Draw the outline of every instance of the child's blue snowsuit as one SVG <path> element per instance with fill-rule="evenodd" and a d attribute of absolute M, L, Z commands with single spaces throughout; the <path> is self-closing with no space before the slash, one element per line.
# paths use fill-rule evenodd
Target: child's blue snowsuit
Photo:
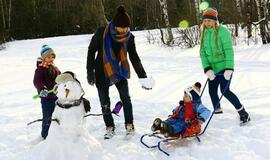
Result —
<path fill-rule="evenodd" d="M 188 128 L 187 124 L 185 123 L 184 118 L 185 109 L 184 102 L 182 101 L 180 101 L 178 106 L 172 111 L 173 113 L 173 115 L 169 117 L 175 117 L 173 118 L 168 118 L 168 119 L 164 121 L 171 126 L 174 130 L 174 134 L 180 134 L 184 133 L 185 129 Z M 203 121 L 207 120 L 210 115 L 210 110 L 205 107 L 202 103 L 195 103 L 195 105 L 193 105 L 193 110 L 198 119 L 202 120 Z M 183 107 L 179 111 L 179 107 Z M 175 113 L 178 111 L 179 113 Z M 178 114 L 178 116 L 176 115 Z"/>

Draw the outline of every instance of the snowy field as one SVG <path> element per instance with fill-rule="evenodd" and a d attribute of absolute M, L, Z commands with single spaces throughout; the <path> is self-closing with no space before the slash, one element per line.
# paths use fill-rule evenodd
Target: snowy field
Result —
<path fill-rule="evenodd" d="M 119 117 L 115 117 L 116 129 L 116 136 L 109 140 L 104 140 L 105 127 L 102 117 L 87 117 L 86 124 L 86 129 L 89 134 L 89 138 L 85 140 L 86 144 L 77 144 L 78 148 L 69 148 L 68 151 L 86 159 L 101 160 L 143 159 L 147 160 L 156 159 L 213 160 L 270 160 L 270 154 L 270 74 L 270 45 L 253 45 L 249 46 L 239 45 L 235 47 L 235 73 L 232 81 L 231 88 L 238 96 L 251 116 L 251 123 L 243 127 L 239 127 L 239 118 L 235 109 L 226 99 L 222 99 L 222 106 L 224 114 L 214 116 L 205 134 L 201 136 L 201 143 L 194 141 L 176 141 L 163 146 L 171 155 L 169 158 L 164 154 L 155 149 L 147 149 L 140 142 L 141 135 L 149 133 L 153 119 L 157 117 L 166 118 L 182 98 L 184 89 L 198 80 L 204 85 L 206 79 L 201 66 L 199 55 L 199 46 L 192 49 L 167 48 L 148 44 L 146 38 L 147 32 L 135 32 L 137 49 L 147 74 L 155 79 L 156 84 L 153 90 L 148 91 L 141 88 L 134 70 L 129 81 L 130 92 L 133 104 L 136 133 L 129 141 L 125 140 L 124 117 L 122 111 Z M 56 151 L 48 154 L 48 158 L 39 156 L 38 152 L 47 151 L 42 146 L 45 142 L 34 145 L 32 142 L 39 137 L 41 129 L 41 123 L 35 123 L 30 126 L 25 125 L 30 121 L 41 118 L 41 108 L 39 100 L 32 100 L 32 96 L 37 93 L 32 82 L 36 63 L 36 59 L 39 55 L 40 49 L 43 44 L 49 44 L 56 52 L 56 64 L 62 72 L 70 70 L 76 73 L 86 93 L 85 98 L 90 100 L 92 108 L 91 113 L 101 113 L 96 88 L 88 85 L 86 78 L 86 60 L 88 46 L 92 35 L 78 35 L 40 39 L 16 41 L 7 44 L 7 49 L 0 51 L 0 87 L 0 160 L 14 160 L 25 159 L 30 160 L 47 159 L 54 154 L 60 154 Z M 115 86 L 110 89 L 111 104 L 115 103 L 120 99 Z M 213 110 L 207 89 L 202 98 L 204 104 Z M 64 152 L 57 160 L 71 160 Z"/>

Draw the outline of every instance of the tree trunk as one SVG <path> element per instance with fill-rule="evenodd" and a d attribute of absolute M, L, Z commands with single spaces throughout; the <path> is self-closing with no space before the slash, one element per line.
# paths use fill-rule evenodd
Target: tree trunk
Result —
<path fill-rule="evenodd" d="M 59 0 L 56 0 L 55 3 L 55 12 L 56 22 L 58 22 L 56 25 L 56 31 L 59 35 Z"/>
<path fill-rule="evenodd" d="M 252 37 L 252 25 L 251 27 L 252 23 L 252 19 L 251 21 L 252 13 L 252 0 L 247 0 L 246 5 L 246 18 L 247 22 L 246 20 L 247 27 L 247 31 L 248 45 L 249 43 L 249 38 Z"/>
<path fill-rule="evenodd" d="M 260 28 L 260 32 L 263 44 L 267 43 L 264 41 L 266 41 L 265 37 L 265 33 L 264 24 L 262 18 L 264 18 L 263 8 L 261 0 L 255 0 L 256 4 L 257 12 L 258 16 L 258 20 Z"/>
<path fill-rule="evenodd" d="M 12 8 L 11 0 L 5 1 L 7 0 L 0 0 L 0 4 L 2 15 L 2 20 L 3 26 L 2 24 L 3 29 L 2 33 L 4 38 L 7 39 L 9 39 L 10 35 L 9 36 L 11 21 L 11 6 Z"/>
<path fill-rule="evenodd" d="M 265 5 L 266 3 L 265 7 L 266 5 L 266 10 L 265 15 L 268 15 L 269 18 L 270 14 L 270 0 L 265 0 Z"/>
<path fill-rule="evenodd" d="M 235 23 L 235 37 L 238 37 L 238 25 L 239 24 Z"/>
<path fill-rule="evenodd" d="M 12 0 L 9 0 L 9 4 L 8 13 L 8 23 L 7 30 L 7 34 L 9 38 L 11 37 L 10 34 L 11 22 L 11 18 L 12 4 Z"/>
<path fill-rule="evenodd" d="M 241 0 L 235 0 L 237 11 L 239 15 L 240 19 L 240 22 L 243 22 L 243 18 L 242 9 Z M 238 36 L 238 35 L 237 34 L 237 36 Z"/>
<path fill-rule="evenodd" d="M 149 11 L 148 4 L 148 0 L 145 0 L 145 7 L 146 11 L 145 9 L 146 13 L 146 28 L 149 29 L 150 28 L 149 25 L 150 27 L 149 20 L 149 16 L 148 9 Z"/>
<path fill-rule="evenodd" d="M 196 24 L 199 25 L 200 25 L 200 7 L 199 9 L 200 0 L 194 0 L 194 3 L 196 11 Z"/>
<path fill-rule="evenodd" d="M 270 23 L 270 14 L 269 16 L 270 12 L 269 14 L 270 10 L 270 0 L 265 0 L 264 3 L 265 8 L 264 6 L 265 11 L 264 9 L 265 23 L 265 29 L 266 43 L 270 43 L 270 27 L 269 29 Z"/>
<path fill-rule="evenodd" d="M 2 16 L 3 30 L 6 28 L 6 21 L 5 16 L 4 5 L 3 0 L 0 0 L 1 8 Z"/>
<path fill-rule="evenodd" d="M 257 7 L 258 18 L 260 29 L 260 33 L 262 40 L 263 44 L 265 44 L 270 43 L 267 31 L 267 23 L 268 23 L 267 21 L 264 13 L 266 13 L 265 10 L 267 10 L 266 6 L 266 2 L 264 5 L 262 1 L 263 0 L 255 0 Z"/>
<path fill-rule="evenodd" d="M 12 4 L 12 0 L 9 0 L 9 8 L 8 21 L 8 29 L 10 29 L 11 23 L 11 18 Z"/>
<path fill-rule="evenodd" d="M 267 28 L 269 37 L 270 37 L 270 32 L 269 34 L 270 30 L 270 27 L 269 29 L 270 23 L 270 0 L 267 0 L 266 3 L 266 11 L 265 9 L 266 20 L 267 24 L 268 24 L 266 28 Z"/>
<path fill-rule="evenodd" d="M 167 0 L 159 0 L 161 8 L 163 15 L 163 16 L 167 30 L 168 37 L 167 38 L 166 43 L 169 47 L 170 46 L 172 45 L 173 37 L 173 36 L 170 23 L 169 20 L 168 11 L 167 4 Z"/>
<path fill-rule="evenodd" d="M 98 26 L 104 26 L 108 24 L 108 22 L 105 16 L 103 1 L 101 0 L 96 0 L 96 1 L 95 5 L 96 3 L 97 14 L 96 12 L 97 16 Z"/>

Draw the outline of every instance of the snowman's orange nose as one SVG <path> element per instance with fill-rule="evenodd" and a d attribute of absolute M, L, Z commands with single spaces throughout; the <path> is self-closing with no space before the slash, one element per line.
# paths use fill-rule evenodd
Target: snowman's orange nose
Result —
<path fill-rule="evenodd" d="M 69 89 L 65 88 L 65 97 L 67 98 L 68 95 L 70 91 Z"/>

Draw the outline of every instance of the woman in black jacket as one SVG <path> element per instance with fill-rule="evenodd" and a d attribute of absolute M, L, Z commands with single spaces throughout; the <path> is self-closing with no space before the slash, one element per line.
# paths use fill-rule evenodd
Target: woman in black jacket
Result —
<path fill-rule="evenodd" d="M 134 36 L 129 30 L 130 23 L 130 19 L 123 6 L 117 7 L 117 12 L 110 23 L 105 27 L 100 27 L 94 35 L 91 41 L 88 49 L 87 66 L 87 79 L 89 84 L 92 85 L 96 84 L 101 105 L 102 109 L 103 117 L 106 127 L 106 133 L 104 136 L 105 139 L 109 139 L 113 137 L 115 127 L 113 119 L 110 108 L 109 88 L 111 85 L 115 85 L 120 95 L 120 98 L 123 104 L 123 106 L 125 121 L 126 135 L 134 135 L 133 113 L 132 108 L 131 100 L 130 98 L 127 79 L 130 78 L 130 70 L 128 61 L 127 57 L 129 57 L 133 67 L 139 78 L 139 81 L 144 89 L 152 89 L 154 82 L 152 78 L 148 78 L 137 53 L 134 40 Z M 128 52 L 129 56 L 126 56 Z"/>

